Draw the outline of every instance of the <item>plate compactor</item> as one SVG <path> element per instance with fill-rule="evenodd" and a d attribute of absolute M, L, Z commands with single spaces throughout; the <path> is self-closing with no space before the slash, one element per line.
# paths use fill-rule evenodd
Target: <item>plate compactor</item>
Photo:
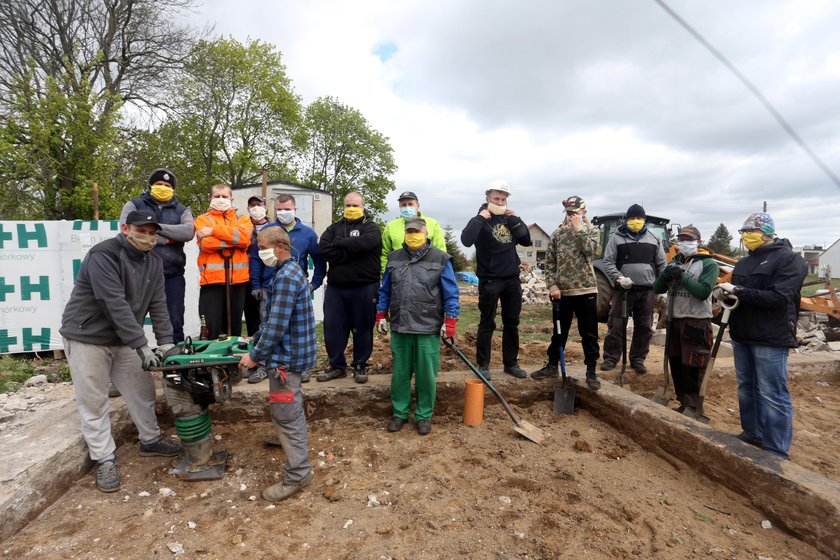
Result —
<path fill-rule="evenodd" d="M 184 480 L 216 480 L 222 478 L 227 458 L 227 450 L 213 451 L 213 439 L 209 405 L 223 402 L 231 397 L 233 385 L 239 383 L 242 376 L 238 365 L 240 360 L 235 354 L 248 353 L 253 346 L 253 342 L 239 337 L 223 336 L 216 340 L 202 340 L 194 341 L 189 337 L 164 356 L 163 365 L 154 369 L 163 373 L 164 381 L 170 388 L 188 395 L 200 409 L 198 413 L 175 416 L 175 430 L 184 448 L 184 454 L 175 460 L 171 473 Z"/>

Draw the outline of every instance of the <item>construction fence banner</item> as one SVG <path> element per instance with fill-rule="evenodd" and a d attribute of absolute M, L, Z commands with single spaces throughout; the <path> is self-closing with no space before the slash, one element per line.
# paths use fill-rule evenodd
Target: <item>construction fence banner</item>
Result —
<path fill-rule="evenodd" d="M 0 354 L 47 351 L 64 349 L 59 329 L 64 308 L 70 297 L 83 258 L 91 247 L 120 233 L 118 221 L 0 221 Z M 199 282 L 197 265 L 198 247 L 195 242 L 185 243 L 186 262 L 185 279 L 186 283 L 184 333 L 197 339 L 200 332 L 200 321 L 198 312 Z M 323 320 L 323 287 L 314 293 L 313 302 L 317 321 Z M 147 315 L 145 322 L 146 335 L 151 343 L 155 341 L 150 319 Z"/>

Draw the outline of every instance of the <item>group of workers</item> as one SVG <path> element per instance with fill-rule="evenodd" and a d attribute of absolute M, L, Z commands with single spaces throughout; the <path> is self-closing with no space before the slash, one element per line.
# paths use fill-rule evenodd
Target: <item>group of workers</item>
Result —
<path fill-rule="evenodd" d="M 248 215 L 238 216 L 229 185 L 213 185 L 208 211 L 197 217 L 175 197 L 176 177 L 167 169 L 154 170 L 142 195 L 124 205 L 118 236 L 95 245 L 84 258 L 61 327 L 86 443 L 96 466 L 96 486 L 104 492 L 116 491 L 120 485 L 108 415 L 108 382 L 121 392 L 140 436 L 140 455 L 175 456 L 183 453 L 183 446 L 162 436 L 154 414 L 155 390 L 150 371 L 184 340 L 185 244 L 195 238 L 199 248 L 199 313 L 204 337 L 240 334 L 243 311 L 254 346 L 239 362 L 253 384 L 268 378 L 271 416 L 286 456 L 284 479 L 262 492 L 266 500 L 286 499 L 311 482 L 307 430 L 301 388 L 318 362 L 311 293 L 325 282 L 323 336 L 330 365 L 317 378 L 317 382 L 347 377 L 346 346 L 353 335 L 351 372 L 356 383 L 366 383 L 375 330 L 386 334 L 390 322 L 392 416 L 386 430 L 399 432 L 411 414 L 411 378 L 415 377 L 416 403 L 413 413 L 418 434 L 430 434 L 440 356 L 440 336 L 454 339 L 460 310 L 457 280 L 439 223 L 422 213 L 418 196 L 409 190 L 398 195 L 400 215 L 381 231 L 358 191 L 345 195 L 342 216 L 319 236 L 297 216 L 294 196 L 282 193 L 274 199 L 275 221 L 269 222 L 265 199 L 254 195 L 247 200 Z M 613 369 L 621 356 L 621 342 L 626 333 L 626 315 L 621 312 L 624 300 L 635 325 L 629 357 L 632 368 L 642 375 L 650 341 L 654 294 L 668 291 L 674 299 L 673 335 L 668 353 L 681 410 L 698 407 L 698 389 L 711 346 L 712 293 L 718 274 L 718 265 L 703 252 L 698 229 L 689 225 L 678 232 L 679 255 L 667 266 L 661 240 L 645 227 L 645 209 L 634 203 L 604 250 L 604 265 L 614 292 L 601 370 Z M 749 217 L 740 230 L 750 255 L 737 264 L 731 283 L 717 285 L 719 297 L 737 296 L 741 303 L 731 322 L 744 440 L 785 458 L 790 447 L 792 410 L 785 380 L 788 348 L 795 346 L 795 316 L 805 265 L 775 233 L 772 218 L 760 212 Z M 517 246 L 531 246 L 529 228 L 507 203 L 511 188 L 499 179 L 486 187 L 484 204 L 462 230 L 461 243 L 476 250 L 480 317 L 475 356 L 480 373 L 490 379 L 491 342 L 498 308 L 501 304 L 503 372 L 517 378 L 527 377 L 518 360 L 522 291 Z M 598 247 L 598 230 L 588 221 L 585 200 L 573 195 L 562 202 L 565 217 L 552 235 L 546 255 L 545 276 L 550 298 L 558 303 L 547 364 L 530 375 L 535 379 L 555 378 L 573 315 L 578 322 L 589 388 L 598 390 L 597 284 L 592 262 Z M 142 328 L 148 312 L 158 347 L 153 352 Z M 167 400 L 180 400 L 170 387 L 164 387 Z M 309 261 L 315 266 L 310 280 Z"/>

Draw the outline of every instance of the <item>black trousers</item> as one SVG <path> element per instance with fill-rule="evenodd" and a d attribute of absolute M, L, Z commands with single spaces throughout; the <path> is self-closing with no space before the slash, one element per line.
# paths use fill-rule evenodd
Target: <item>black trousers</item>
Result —
<path fill-rule="evenodd" d="M 347 365 L 345 351 L 351 332 L 353 336 L 353 359 L 350 366 L 365 366 L 373 351 L 373 332 L 378 294 L 378 282 L 357 286 L 340 286 L 328 285 L 325 292 L 324 307 L 324 339 L 331 368 L 346 369 Z"/>
<path fill-rule="evenodd" d="M 628 360 L 631 364 L 644 362 L 649 352 L 649 347 L 653 334 L 652 329 L 652 319 L 655 296 L 652 289 L 633 289 L 627 291 L 627 307 L 628 317 L 633 317 L 634 327 L 632 339 L 628 352 Z M 622 349 L 626 332 L 621 313 L 622 299 L 624 290 L 614 289 L 610 313 L 608 319 L 608 333 L 604 342 L 604 360 L 616 363 L 620 362 L 622 358 Z"/>
<path fill-rule="evenodd" d="M 519 345 L 519 335 L 518 331 L 522 302 L 522 290 L 519 276 L 508 278 L 479 280 L 479 296 L 478 305 L 480 313 L 480 320 L 477 331 L 476 348 L 476 360 L 479 367 L 488 367 L 490 362 L 492 337 L 496 327 L 495 319 L 498 305 L 501 302 L 501 316 L 503 325 L 502 348 L 502 354 L 504 367 L 517 366 Z"/>
<path fill-rule="evenodd" d="M 597 294 L 583 294 L 571 296 L 562 296 L 559 305 L 559 318 L 562 332 L 558 334 L 556 322 L 553 321 L 553 334 L 547 352 L 549 365 L 555 365 L 559 364 L 559 350 L 566 347 L 569 332 L 573 315 L 577 318 L 578 332 L 581 338 L 585 364 L 593 368 L 597 362 L 600 352 L 598 341 L 597 310 Z"/>
<path fill-rule="evenodd" d="M 668 352 L 670 368 L 676 396 L 683 406 L 697 408 L 699 401 L 699 389 L 706 366 L 709 360 L 713 341 L 712 336 L 711 319 L 681 318 L 673 318 L 671 322 L 671 331 Z"/>
<path fill-rule="evenodd" d="M 259 328 L 261 324 L 261 316 L 260 312 L 261 302 L 251 295 L 250 285 L 245 296 L 244 311 L 247 335 L 252 336 Z"/>
<path fill-rule="evenodd" d="M 230 286 L 231 332 L 228 332 L 228 324 L 226 294 L 226 286 L 222 284 L 210 284 L 201 286 L 199 297 L 199 315 L 203 316 L 208 330 L 208 339 L 216 339 L 222 334 L 227 334 L 233 336 L 240 336 L 242 329 L 242 319 L 245 297 L 250 285 L 246 282 Z"/>
<path fill-rule="evenodd" d="M 173 330 L 173 339 L 176 344 L 184 341 L 184 334 L 183 330 L 185 309 L 185 277 L 181 275 L 165 278 L 164 286 L 167 308 Z"/>

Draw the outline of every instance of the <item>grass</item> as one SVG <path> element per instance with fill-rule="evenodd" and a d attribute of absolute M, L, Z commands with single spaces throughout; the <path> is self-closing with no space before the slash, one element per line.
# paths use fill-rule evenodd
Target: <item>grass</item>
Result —
<path fill-rule="evenodd" d="M 805 284 L 806 283 L 819 280 L 822 281 L 818 284 L 803 287 L 801 291 L 801 295 L 806 297 L 813 296 L 817 290 L 821 290 L 825 288 L 824 282 L 815 275 L 808 275 L 805 280 Z M 832 279 L 832 284 L 836 290 L 840 290 L 840 279 Z"/>
<path fill-rule="evenodd" d="M 36 374 L 35 360 L 11 357 L 0 357 L 0 393 L 6 393 L 15 391 L 22 386 L 25 381 Z"/>

